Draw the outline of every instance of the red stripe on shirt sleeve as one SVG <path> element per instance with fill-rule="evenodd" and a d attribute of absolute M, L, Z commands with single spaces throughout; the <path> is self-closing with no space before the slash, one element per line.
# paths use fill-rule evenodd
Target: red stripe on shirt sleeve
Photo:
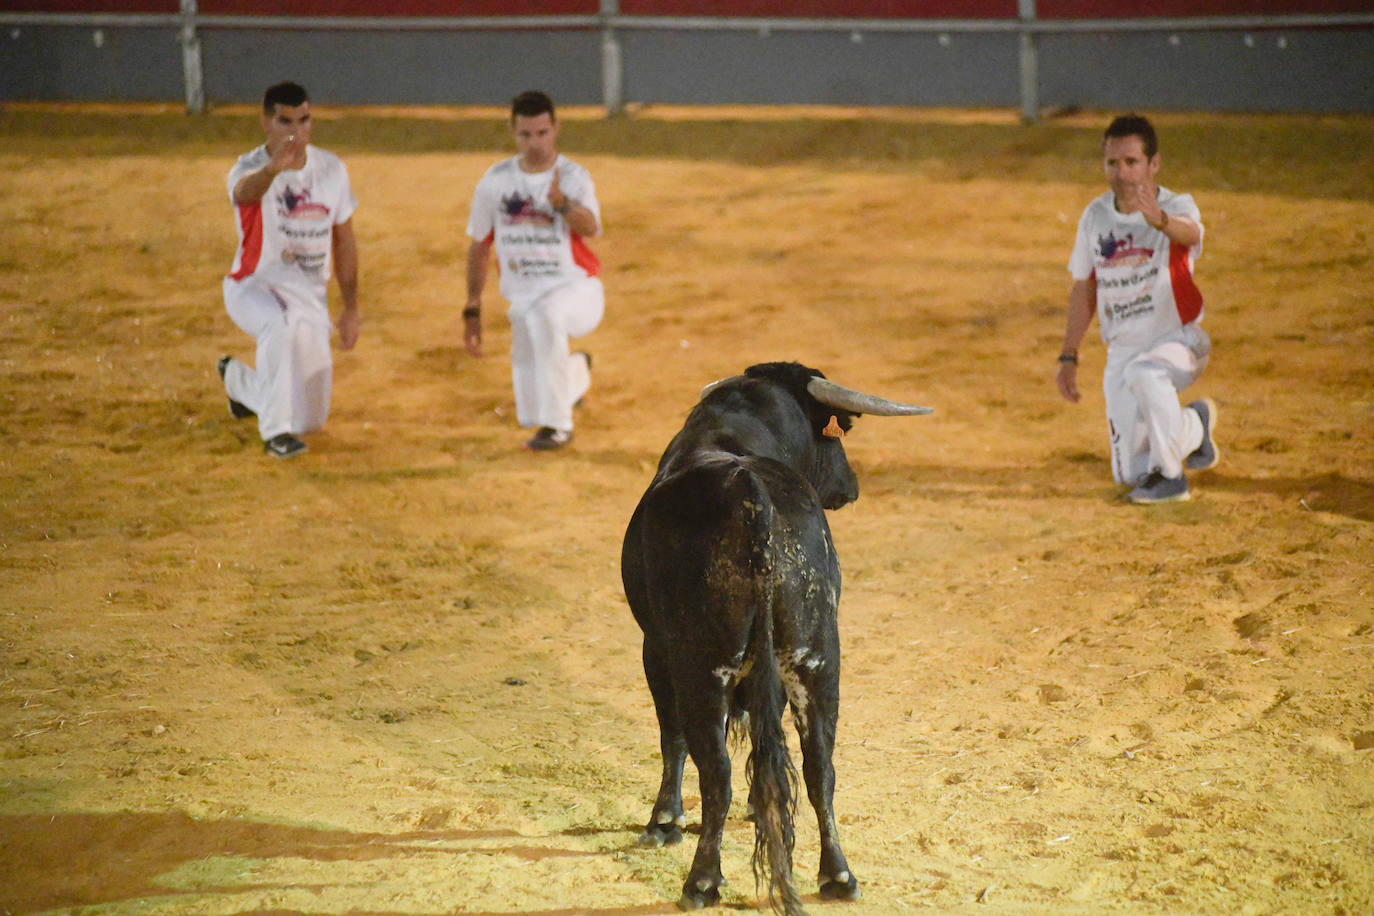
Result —
<path fill-rule="evenodd" d="M 1169 255 L 1169 271 L 1172 290 L 1178 314 L 1183 324 L 1188 324 L 1196 320 L 1202 312 L 1203 298 L 1192 277 L 1188 246 L 1179 245 L 1171 241 Z"/>
<path fill-rule="evenodd" d="M 601 266 L 599 260 L 580 235 L 571 232 L 571 251 L 574 263 L 586 272 L 588 277 L 594 277 L 599 274 Z"/>
<path fill-rule="evenodd" d="M 235 269 L 230 275 L 233 280 L 238 281 L 255 273 L 261 257 L 263 240 L 262 208 L 260 200 L 252 203 L 237 205 L 242 239 Z"/>

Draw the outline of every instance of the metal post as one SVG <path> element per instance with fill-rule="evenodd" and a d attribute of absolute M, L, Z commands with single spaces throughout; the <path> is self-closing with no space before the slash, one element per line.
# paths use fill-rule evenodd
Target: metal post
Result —
<path fill-rule="evenodd" d="M 623 66 L 620 41 L 611 19 L 619 14 L 619 0 L 601 0 L 600 13 L 603 22 L 601 54 L 603 103 L 608 117 L 620 114 L 623 110 Z"/>
<path fill-rule="evenodd" d="M 1018 0 L 1018 16 L 1021 26 L 1019 33 L 1021 118 L 1024 123 L 1031 124 L 1039 122 L 1040 108 L 1038 85 L 1039 76 L 1038 71 L 1037 36 L 1028 26 L 1036 20 L 1037 16 L 1035 0 Z"/>
<path fill-rule="evenodd" d="M 198 11 L 198 0 L 181 0 L 180 5 L 182 20 L 180 36 L 187 114 L 202 114 L 205 110 L 205 104 L 201 48 L 196 27 L 196 18 Z"/>

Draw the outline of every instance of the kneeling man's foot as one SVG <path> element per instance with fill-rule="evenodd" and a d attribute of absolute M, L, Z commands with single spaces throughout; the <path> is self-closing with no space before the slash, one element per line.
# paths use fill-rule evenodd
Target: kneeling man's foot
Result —
<path fill-rule="evenodd" d="M 555 450 L 568 444 L 572 439 L 572 431 L 557 430 L 550 427 L 541 427 L 532 438 L 525 443 L 525 448 L 536 451 Z"/>
<path fill-rule="evenodd" d="M 305 442 L 290 433 L 281 433 L 265 441 L 264 446 L 265 452 L 275 458 L 283 459 L 295 457 L 305 452 L 308 448 Z"/>
<path fill-rule="evenodd" d="M 254 411 L 232 398 L 228 398 L 229 411 L 234 418 L 241 419 L 252 417 L 256 415 Z M 218 360 L 217 367 L 220 378 L 224 380 L 228 364 L 233 360 L 231 356 L 225 355 Z"/>
<path fill-rule="evenodd" d="M 1136 504 L 1149 504 L 1186 501 L 1190 498 L 1189 488 L 1185 477 L 1169 478 L 1157 471 L 1150 471 L 1137 486 L 1125 496 L 1128 501 Z"/>
<path fill-rule="evenodd" d="M 1218 409 L 1214 401 L 1208 397 L 1189 403 L 1188 407 L 1196 412 L 1202 424 L 1202 441 L 1198 448 L 1185 458 L 1185 467 L 1194 470 L 1204 470 L 1214 467 L 1219 461 L 1219 450 L 1216 445 L 1214 437 L 1218 419 Z"/>

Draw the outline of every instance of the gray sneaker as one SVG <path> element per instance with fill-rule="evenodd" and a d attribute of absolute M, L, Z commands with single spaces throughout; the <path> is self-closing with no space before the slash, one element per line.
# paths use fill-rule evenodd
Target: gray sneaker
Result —
<path fill-rule="evenodd" d="M 1185 458 L 1185 466 L 1192 470 L 1205 470 L 1213 467 L 1219 462 L 1219 451 L 1213 439 L 1218 419 L 1218 408 L 1211 398 L 1203 398 L 1187 405 L 1197 413 L 1202 423 L 1203 437 L 1200 446 Z"/>
<path fill-rule="evenodd" d="M 1191 498 L 1186 478 L 1181 475 L 1177 478 L 1167 478 L 1157 471 L 1151 471 L 1125 498 L 1130 502 L 1136 504 L 1150 504 L 1185 501 Z"/>
<path fill-rule="evenodd" d="M 281 459 L 293 458 L 305 452 L 308 448 L 305 442 L 290 433 L 283 433 L 272 437 L 264 442 L 264 451 L 273 457 Z"/>

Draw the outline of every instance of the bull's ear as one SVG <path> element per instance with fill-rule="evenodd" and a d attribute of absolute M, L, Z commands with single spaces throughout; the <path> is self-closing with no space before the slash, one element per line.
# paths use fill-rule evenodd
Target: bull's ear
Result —
<path fill-rule="evenodd" d="M 823 435 L 832 438 L 842 439 L 846 435 L 845 430 L 839 425 L 836 415 L 831 415 L 828 423 L 822 431 Z"/>

